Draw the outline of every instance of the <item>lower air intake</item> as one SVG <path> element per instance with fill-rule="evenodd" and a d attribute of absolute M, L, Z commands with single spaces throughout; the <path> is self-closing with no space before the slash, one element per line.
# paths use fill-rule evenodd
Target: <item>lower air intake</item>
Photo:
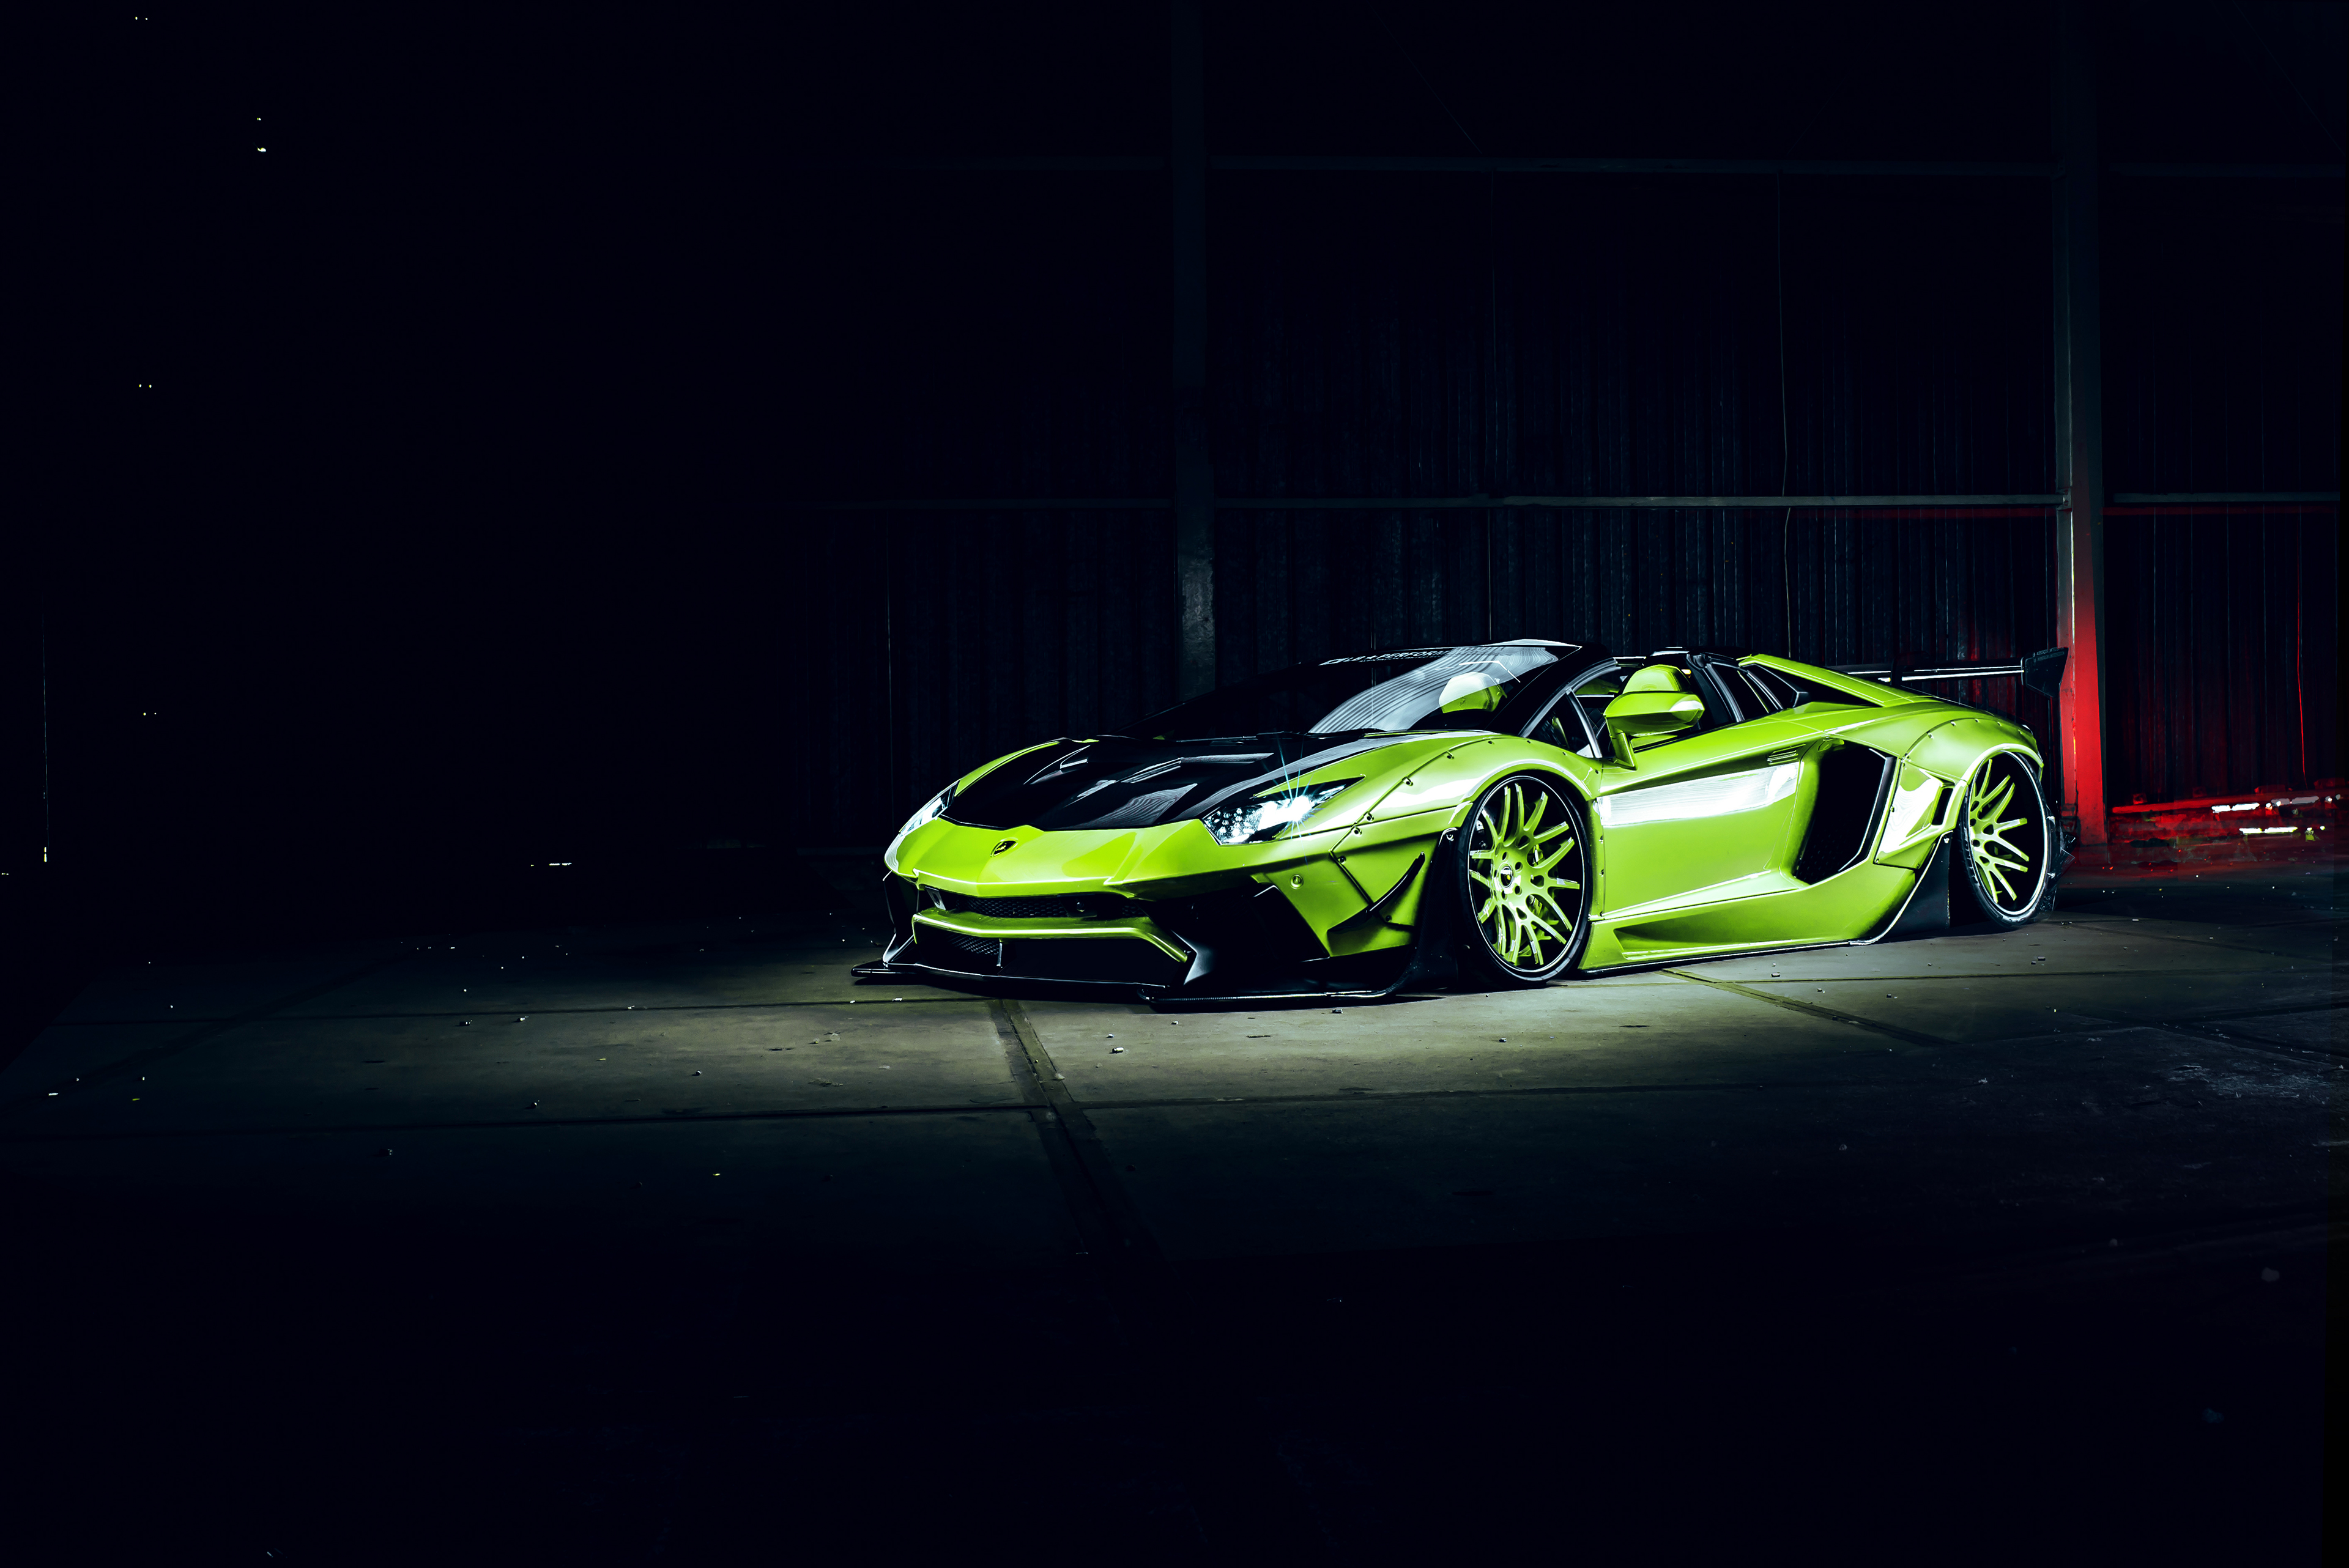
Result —
<path fill-rule="evenodd" d="M 966 970 L 973 968 L 993 969 L 997 967 L 1000 944 L 996 939 L 976 937 L 930 927 L 921 929 L 920 944 L 926 955 L 942 966 Z"/>
<path fill-rule="evenodd" d="M 1189 965 L 1168 956 L 1148 942 L 1123 939 L 1007 940 L 1002 968 L 1004 975 L 1035 979 L 1119 983 L 1155 985 L 1179 985 Z"/>

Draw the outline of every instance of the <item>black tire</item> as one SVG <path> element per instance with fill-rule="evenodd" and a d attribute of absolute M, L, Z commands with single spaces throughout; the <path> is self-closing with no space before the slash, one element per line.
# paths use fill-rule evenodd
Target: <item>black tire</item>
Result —
<path fill-rule="evenodd" d="M 1462 928 L 1459 942 L 1464 979 L 1495 987 L 1537 986 L 1547 983 L 1577 964 L 1588 942 L 1590 897 L 1587 819 L 1574 795 L 1561 784 L 1536 774 L 1519 774 L 1499 780 L 1477 798 L 1459 832 L 1455 887 Z"/>
<path fill-rule="evenodd" d="M 2054 829 L 2036 773 L 2026 759 L 2013 753 L 1998 753 L 1985 759 L 1969 779 L 1961 800 L 1953 856 L 1956 872 L 1951 878 L 1952 918 L 1961 923 L 1971 919 L 2007 930 L 2024 925 L 2043 914 L 2052 894 Z"/>

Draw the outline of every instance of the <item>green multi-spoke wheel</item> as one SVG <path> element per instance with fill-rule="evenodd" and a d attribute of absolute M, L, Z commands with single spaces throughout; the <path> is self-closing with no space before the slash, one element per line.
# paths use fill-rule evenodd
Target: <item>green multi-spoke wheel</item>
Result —
<path fill-rule="evenodd" d="M 2025 759 L 2012 753 L 1997 753 L 1984 759 L 1969 780 L 1956 849 L 1961 874 L 1959 881 L 1982 918 L 2001 926 L 2018 926 L 2040 913 L 2047 892 L 2051 835 L 2048 811 L 2035 773 Z"/>
<path fill-rule="evenodd" d="M 1503 779 L 1479 796 L 1460 840 L 1460 888 L 1468 931 L 1466 957 L 1494 984 L 1515 985 L 1540 985 L 1565 971 L 1579 955 L 1588 938 L 1588 837 L 1581 810 L 1564 789 L 1536 775 L 1520 775 Z"/>

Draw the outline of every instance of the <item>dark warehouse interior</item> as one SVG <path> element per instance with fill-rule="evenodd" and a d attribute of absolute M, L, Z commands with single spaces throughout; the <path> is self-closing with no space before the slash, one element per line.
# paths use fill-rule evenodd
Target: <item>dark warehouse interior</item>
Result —
<path fill-rule="evenodd" d="M 1057 1550 L 1122 1562 L 2316 1562 L 2323 1541 L 2340 1098 L 2338 545 L 2349 7 L 2336 0 L 2038 0 L 1955 8 L 1293 1 L 868 5 L 575 15 L 184 11 L 53 23 L 28 150 L 28 336 L 76 368 L 20 419 L 0 676 L 0 1222 L 15 1367 L 6 1553 L 24 1563 L 815 1563 Z M 857 975 L 891 940 L 883 854 L 912 811 L 986 761 L 1309 660 L 1512 639 L 1771 655 L 1922 688 L 2024 725 L 2073 860 L 2037 921 L 1482 987 L 1207 1004 Z M 2062 648 L 2061 686 L 2025 686 L 2022 660 Z"/>

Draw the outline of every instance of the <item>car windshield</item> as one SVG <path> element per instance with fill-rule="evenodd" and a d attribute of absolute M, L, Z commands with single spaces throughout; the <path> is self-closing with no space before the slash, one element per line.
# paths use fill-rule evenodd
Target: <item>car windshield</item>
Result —
<path fill-rule="evenodd" d="M 1568 645 L 1498 645 L 1423 648 L 1340 657 L 1277 671 L 1202 696 L 1122 727 L 1126 736 L 1174 740 L 1278 733 L 1334 734 L 1397 729 L 1478 727 L 1535 674 L 1577 651 Z"/>

